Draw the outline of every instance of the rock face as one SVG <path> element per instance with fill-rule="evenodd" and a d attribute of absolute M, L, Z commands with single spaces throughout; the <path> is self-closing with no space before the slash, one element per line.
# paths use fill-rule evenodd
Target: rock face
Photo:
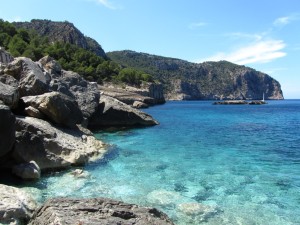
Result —
<path fill-rule="evenodd" d="M 7 64 L 13 61 L 14 59 L 8 52 L 7 53 L 3 47 L 0 47 L 0 63 L 5 64 Z"/>
<path fill-rule="evenodd" d="M 89 127 L 93 129 L 98 129 L 102 127 L 115 126 L 132 126 L 145 125 L 143 126 L 157 125 L 158 123 L 149 115 L 131 107 L 109 96 L 101 95 L 100 102 L 97 112 L 94 115 L 90 120 Z"/>
<path fill-rule="evenodd" d="M 76 199 L 58 198 L 49 200 L 36 212 L 31 220 L 30 219 L 29 225 L 48 225 L 52 224 L 59 225 L 72 224 L 107 225 L 112 224 L 125 225 L 151 225 L 162 225 L 173 224 L 169 218 L 164 213 L 160 212 L 154 208 L 144 208 L 136 205 L 123 203 L 123 202 L 102 198 L 88 199 Z"/>
<path fill-rule="evenodd" d="M 65 168 L 71 165 L 81 165 L 86 163 L 91 160 L 103 157 L 105 151 L 105 145 L 100 141 L 95 139 L 93 135 L 84 130 L 74 129 L 64 129 L 55 127 L 48 122 L 36 118 L 28 117 L 17 117 L 16 124 L 16 141 L 13 153 L 13 158 L 19 163 L 28 163 L 33 160 L 37 163 L 41 170 L 48 169 L 54 169 Z"/>
<path fill-rule="evenodd" d="M 142 102 L 148 105 L 162 104 L 165 103 L 165 99 L 163 93 L 163 87 L 161 84 L 147 83 L 142 84 L 141 87 L 137 87 L 127 86 L 122 85 L 122 86 L 110 83 L 105 83 L 104 85 L 100 86 L 99 87 L 102 93 L 108 96 L 110 96 L 119 100 L 120 101 L 125 103 L 131 105 L 136 101 Z"/>
<path fill-rule="evenodd" d="M 0 103 L 0 157 L 5 155 L 11 151 L 14 143 L 15 141 L 15 117 L 10 110 L 8 106 L 2 104 L 1 100 Z"/>
<path fill-rule="evenodd" d="M 129 51 L 119 51 L 107 53 L 110 58 L 118 63 L 144 71 L 160 81 L 163 85 L 165 90 L 165 98 L 169 100 L 217 100 L 222 99 L 226 100 L 241 99 L 247 100 L 258 99 L 262 99 L 263 93 L 266 99 L 283 99 L 282 91 L 279 82 L 266 74 L 255 70 L 251 68 L 234 64 L 226 61 L 197 63 L 193 63 L 178 59 L 164 57 Z"/>
<path fill-rule="evenodd" d="M 48 20 L 39 20 L 35 19 L 30 22 L 14 22 L 13 24 L 18 28 L 23 28 L 31 30 L 35 30 L 39 35 L 48 37 L 50 42 L 61 41 L 61 42 L 73 44 L 85 49 L 90 50 L 103 58 L 107 58 L 107 57 L 104 51 L 101 47 L 94 39 L 84 36 L 72 23 L 68 22 L 56 22 Z"/>
<path fill-rule="evenodd" d="M 0 100 L 1 100 L 7 105 L 11 108 L 16 108 L 18 104 L 19 98 L 19 92 L 18 88 L 5 84 L 0 81 Z"/>
<path fill-rule="evenodd" d="M 34 211 L 37 206 L 36 202 L 25 192 L 20 189 L 13 187 L 0 184 L 0 191 L 1 195 L 0 204 L 0 224 L 25 224 L 31 217 Z"/>
<path fill-rule="evenodd" d="M 43 114 L 51 121 L 64 126 L 72 128 L 76 127 L 76 124 L 80 124 L 83 119 L 82 113 L 77 104 L 74 100 L 65 95 L 58 92 L 49 92 L 51 93 L 46 93 L 42 95 L 34 96 L 27 96 L 22 98 L 22 99 L 26 106 L 30 106 L 39 110 Z"/>

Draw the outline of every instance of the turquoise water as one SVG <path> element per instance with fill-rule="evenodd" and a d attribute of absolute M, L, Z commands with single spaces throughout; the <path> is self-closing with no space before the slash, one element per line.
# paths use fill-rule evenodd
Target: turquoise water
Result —
<path fill-rule="evenodd" d="M 39 193 L 42 199 L 55 196 L 97 197 L 101 196 L 113 198 L 145 206 L 156 207 L 169 215 L 176 224 L 207 224 L 278 225 L 300 224 L 300 101 L 293 100 L 285 101 L 271 101 L 266 105 L 242 105 L 238 106 L 214 105 L 210 102 L 170 102 L 164 105 L 156 106 L 146 110 L 162 124 L 150 128 L 125 130 L 111 133 L 103 132 L 95 134 L 98 138 L 111 144 L 109 153 L 105 159 L 89 165 L 83 168 L 86 174 L 85 178 L 75 178 L 68 172 L 58 173 L 54 176 L 47 177 L 40 181 L 32 191 Z"/>

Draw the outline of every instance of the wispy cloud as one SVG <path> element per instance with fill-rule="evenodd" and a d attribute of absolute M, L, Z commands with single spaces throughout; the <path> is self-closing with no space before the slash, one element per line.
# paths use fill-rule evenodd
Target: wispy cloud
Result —
<path fill-rule="evenodd" d="M 120 8 L 119 6 L 113 3 L 109 0 L 89 0 L 87 1 L 92 1 L 104 6 L 104 7 L 108 8 L 112 10 L 115 10 Z"/>
<path fill-rule="evenodd" d="M 287 16 L 283 17 L 280 17 L 276 19 L 275 20 L 273 23 L 274 26 L 278 27 L 282 27 L 292 22 L 292 21 L 299 20 L 300 18 L 299 14 L 294 14 L 292 15 Z"/>
<path fill-rule="evenodd" d="M 196 23 L 192 23 L 188 25 L 188 28 L 194 30 L 192 29 L 196 29 L 202 27 L 209 25 L 208 24 L 204 22 L 198 22 Z"/>
<path fill-rule="evenodd" d="M 212 56 L 202 60 L 203 61 L 213 61 L 226 60 L 234 63 L 243 65 L 253 63 L 265 63 L 270 62 L 278 58 L 286 56 L 286 54 L 283 50 L 286 45 L 282 40 L 261 40 L 248 45 L 247 45 L 228 53 L 222 52 L 216 54 Z"/>

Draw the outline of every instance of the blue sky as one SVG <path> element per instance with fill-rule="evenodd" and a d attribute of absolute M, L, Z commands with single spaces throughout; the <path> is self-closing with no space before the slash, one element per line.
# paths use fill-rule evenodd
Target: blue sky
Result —
<path fill-rule="evenodd" d="M 10 21 L 29 21 L 33 19 L 48 19 L 56 21 L 70 21 L 86 35 L 91 37 L 98 41 L 106 52 L 117 50 L 131 50 L 187 60 L 193 62 L 201 62 L 209 60 L 227 60 L 238 64 L 245 65 L 269 74 L 281 83 L 285 98 L 300 98 L 300 0 L 294 0 L 54 0 L 50 1 L 42 0 L 11 0 L 1 2 L 0 13 L 0 18 Z"/>

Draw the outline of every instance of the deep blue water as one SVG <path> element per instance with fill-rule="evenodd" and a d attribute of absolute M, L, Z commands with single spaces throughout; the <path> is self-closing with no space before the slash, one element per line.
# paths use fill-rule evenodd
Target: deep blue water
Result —
<path fill-rule="evenodd" d="M 83 168 L 90 175 L 85 178 L 76 179 L 67 172 L 44 178 L 31 191 L 39 193 L 44 198 L 59 196 L 96 197 L 100 196 L 109 197 L 140 205 L 156 207 L 167 213 L 177 224 L 206 224 L 279 225 L 300 224 L 300 100 L 286 100 L 284 101 L 271 101 L 266 105 L 214 105 L 210 102 L 201 101 L 171 102 L 145 110 L 159 121 L 161 125 L 143 129 L 134 129 L 115 132 L 102 132 L 95 134 L 98 138 L 111 144 L 110 151 L 105 159 L 89 165 Z"/>

